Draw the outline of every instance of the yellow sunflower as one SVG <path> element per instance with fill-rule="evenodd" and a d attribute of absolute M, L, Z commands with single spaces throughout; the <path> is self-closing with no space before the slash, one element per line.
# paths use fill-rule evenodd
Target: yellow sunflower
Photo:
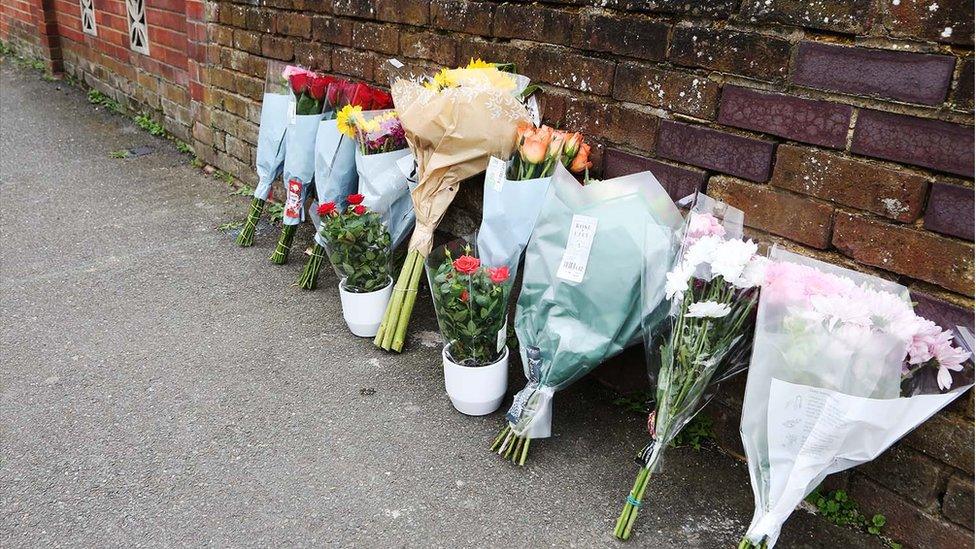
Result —
<path fill-rule="evenodd" d="M 339 111 L 336 117 L 337 126 L 339 131 L 343 134 L 351 138 L 356 137 L 356 126 L 362 121 L 362 107 L 358 105 L 347 105 Z"/>

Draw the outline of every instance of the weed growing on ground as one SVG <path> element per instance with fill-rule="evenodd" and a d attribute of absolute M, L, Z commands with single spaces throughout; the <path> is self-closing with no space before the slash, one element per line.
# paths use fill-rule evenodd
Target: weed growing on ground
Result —
<path fill-rule="evenodd" d="M 110 157 L 116 159 L 122 159 L 129 158 L 131 155 L 130 151 L 123 149 L 121 150 L 111 151 L 109 154 Z"/>
<path fill-rule="evenodd" d="M 678 434 L 672 442 L 672 446 L 679 447 L 690 446 L 693 450 L 697 451 L 701 450 L 704 444 L 714 441 L 713 422 L 711 418 L 702 414 L 697 414 Z"/>
<path fill-rule="evenodd" d="M 236 221 L 232 221 L 223 223 L 217 226 L 216 229 L 222 231 L 227 231 L 239 229 L 243 226 L 244 222 L 243 220 L 238 220 Z"/>
<path fill-rule="evenodd" d="M 154 136 L 161 137 L 166 136 L 167 132 L 163 126 L 154 120 L 147 114 L 143 113 L 136 116 L 133 120 L 140 128 Z"/>
<path fill-rule="evenodd" d="M 856 528 L 878 537 L 892 549 L 901 549 L 901 544 L 893 541 L 882 535 L 883 528 L 887 522 L 884 515 L 878 514 L 868 517 L 860 512 L 857 505 L 844 490 L 834 490 L 824 494 L 817 489 L 807 496 L 806 501 L 816 507 L 819 514 L 829 522 L 841 526 L 847 526 Z"/>
<path fill-rule="evenodd" d="M 180 153 L 190 155 L 188 154 L 193 154 L 193 150 L 191 146 L 185 142 L 181 140 L 174 138 L 173 140 L 175 145 L 177 149 Z"/>
<path fill-rule="evenodd" d="M 87 98 L 90 103 L 97 106 L 101 106 L 114 113 L 121 113 L 122 109 L 121 104 L 117 101 L 95 89 L 90 89 L 87 94 Z"/>

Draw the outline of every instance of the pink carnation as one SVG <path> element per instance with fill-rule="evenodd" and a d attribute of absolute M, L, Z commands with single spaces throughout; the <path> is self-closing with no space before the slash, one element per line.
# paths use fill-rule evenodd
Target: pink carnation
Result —
<path fill-rule="evenodd" d="M 725 236 L 726 231 L 718 219 L 711 214 L 706 213 L 702 214 L 695 212 L 689 212 L 688 225 L 686 236 L 686 241 L 692 242 L 707 236 Z"/>

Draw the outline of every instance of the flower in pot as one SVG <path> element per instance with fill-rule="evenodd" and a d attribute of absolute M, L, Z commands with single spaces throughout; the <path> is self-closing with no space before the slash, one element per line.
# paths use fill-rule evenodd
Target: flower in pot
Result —
<path fill-rule="evenodd" d="M 486 267 L 473 253 L 471 245 L 464 241 L 455 241 L 433 251 L 427 261 L 427 272 L 439 328 L 447 343 L 442 351 L 446 389 L 456 410 L 469 415 L 483 415 L 493 412 L 501 403 L 507 387 L 508 351 L 505 344 L 508 306 L 508 299 L 512 284 L 508 266 Z"/>
<path fill-rule="evenodd" d="M 330 261 L 340 280 L 339 287 L 344 317 L 350 329 L 356 336 L 373 337 L 377 331 L 392 291 L 392 281 L 390 268 L 391 240 L 387 227 L 379 213 L 370 210 L 362 204 L 363 195 L 354 194 L 347 197 L 348 206 L 342 211 L 338 210 L 334 202 L 326 202 L 319 207 L 318 213 L 322 220 L 321 236 L 325 243 Z"/>

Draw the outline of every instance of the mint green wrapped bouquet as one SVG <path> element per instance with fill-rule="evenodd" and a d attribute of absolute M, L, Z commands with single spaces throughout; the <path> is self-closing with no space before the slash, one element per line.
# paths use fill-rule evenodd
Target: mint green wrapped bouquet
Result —
<path fill-rule="evenodd" d="M 553 393 L 566 387 L 641 338 L 641 280 L 645 253 L 654 255 L 660 268 L 648 275 L 656 280 L 663 303 L 665 275 L 670 270 L 675 250 L 673 236 L 683 221 L 671 198 L 649 171 L 581 186 L 571 174 L 560 166 L 556 171 L 526 251 L 522 289 L 517 302 L 515 326 L 528 385 L 517 394 L 506 418 L 508 423 L 492 443 L 492 450 L 519 465 L 524 464 L 531 439 L 550 437 Z M 666 304 L 661 305 L 660 320 L 666 316 Z"/>

